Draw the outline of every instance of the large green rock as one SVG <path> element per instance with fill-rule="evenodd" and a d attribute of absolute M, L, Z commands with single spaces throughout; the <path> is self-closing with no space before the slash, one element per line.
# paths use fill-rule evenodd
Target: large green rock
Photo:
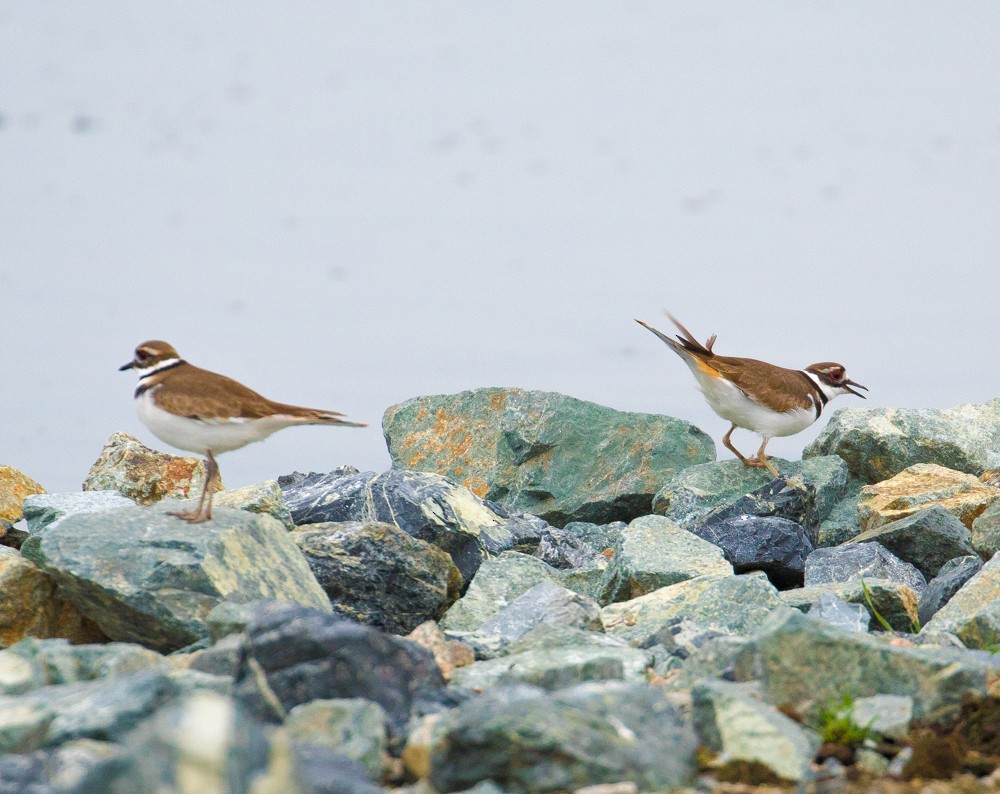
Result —
<path fill-rule="evenodd" d="M 955 633 L 968 647 L 996 649 L 1000 644 L 1000 556 L 994 556 L 981 570 L 965 583 L 923 628 L 923 633 L 930 635 L 940 632 Z"/>
<path fill-rule="evenodd" d="M 666 480 L 685 467 L 715 459 L 714 443 L 706 434 L 686 422 L 666 416 L 623 412 L 556 393 L 506 388 L 488 388 L 454 394 L 419 397 L 388 408 L 383 418 L 383 429 L 394 465 L 442 474 L 461 483 L 480 497 L 496 501 L 507 508 L 537 515 L 558 526 L 574 521 L 604 523 L 649 514 L 653 496 Z"/>
<path fill-rule="evenodd" d="M 918 594 L 909 586 L 900 582 L 873 578 L 863 579 L 853 577 L 849 581 L 822 583 L 780 592 L 780 597 L 787 605 L 805 612 L 818 605 L 824 594 L 835 595 L 846 602 L 864 606 L 872 616 L 872 627 L 882 629 L 882 625 L 876 625 L 876 612 L 895 630 L 906 632 L 913 631 L 918 624 Z"/>
<path fill-rule="evenodd" d="M 844 459 L 853 475 L 869 483 L 880 482 L 917 463 L 935 463 L 948 468 L 979 475 L 990 469 L 1000 468 L 1000 398 L 981 404 L 965 404 L 951 409 L 849 408 L 837 410 L 817 438 L 803 452 L 804 457 L 835 454 Z"/>
<path fill-rule="evenodd" d="M 29 537 L 21 548 L 24 556 L 37 564 L 56 581 L 64 598 L 73 603 L 111 639 L 139 643 L 163 652 L 170 652 L 209 635 L 206 616 L 221 600 L 248 601 L 267 599 L 292 602 L 330 611 L 329 600 L 315 579 L 306 560 L 281 523 L 272 517 L 218 507 L 211 522 L 193 525 L 165 513 L 178 504 L 161 503 L 151 508 L 134 506 L 97 512 L 70 513 Z"/>

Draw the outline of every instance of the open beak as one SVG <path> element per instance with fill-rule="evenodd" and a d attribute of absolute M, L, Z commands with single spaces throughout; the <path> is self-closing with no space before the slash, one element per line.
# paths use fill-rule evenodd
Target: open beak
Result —
<path fill-rule="evenodd" d="M 868 387 L 849 379 L 842 385 L 851 393 L 866 400 L 866 396 L 855 390 L 852 386 L 867 391 Z"/>
<path fill-rule="evenodd" d="M 121 371 L 127 370 L 133 368 L 134 368 L 135 364 L 134 360 L 118 368 L 120 372 Z"/>

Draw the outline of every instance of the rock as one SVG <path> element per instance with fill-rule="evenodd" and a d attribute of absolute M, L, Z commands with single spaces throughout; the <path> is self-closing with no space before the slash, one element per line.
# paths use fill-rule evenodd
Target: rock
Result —
<path fill-rule="evenodd" d="M 868 409 L 842 409 L 835 411 L 817 439 L 805 449 L 802 456 L 837 455 L 844 459 L 853 475 L 871 483 L 882 481 L 915 464 L 929 463 L 979 475 L 987 470 L 1000 467 L 1000 447 L 996 444 L 1000 427 L 1000 398 L 978 405 L 968 404 L 945 410 L 884 408 Z"/>
<path fill-rule="evenodd" d="M 460 686 L 477 691 L 515 683 L 528 684 L 550 690 L 560 689 L 588 682 L 615 680 L 646 682 L 646 670 L 653 664 L 649 653 L 634 648 L 587 644 L 580 646 L 567 646 L 529 650 L 479 662 L 455 671 L 453 682 Z"/>
<path fill-rule="evenodd" d="M 115 491 L 109 490 L 37 495 L 26 497 L 24 504 L 24 512 L 29 534 L 36 534 L 63 516 L 73 513 L 100 512 L 116 508 L 134 507 L 134 502 Z"/>
<path fill-rule="evenodd" d="M 268 480 L 261 483 L 255 484 L 236 489 L 217 491 L 213 497 L 213 509 L 217 506 L 228 507 L 264 515 L 269 515 L 281 522 L 286 529 L 291 530 L 295 528 L 289 511 L 283 501 L 283 496 L 276 480 Z"/>
<path fill-rule="evenodd" d="M 858 508 L 860 526 L 866 531 L 906 517 L 937 504 L 959 519 L 966 527 L 971 528 L 974 520 L 991 504 L 1000 498 L 1000 489 L 986 485 L 973 476 L 944 468 L 935 464 L 917 464 L 906 469 L 890 479 L 862 489 Z"/>
<path fill-rule="evenodd" d="M 603 631 L 598 603 L 589 597 L 578 594 L 549 581 L 542 581 L 520 595 L 478 627 L 477 633 L 497 636 L 503 644 L 508 644 L 518 639 L 535 627 L 544 623 L 555 624 L 595 631 Z"/>
<path fill-rule="evenodd" d="M 400 469 L 393 469 L 382 474 L 367 472 L 344 476 L 334 472 L 329 475 L 316 475 L 282 486 L 284 498 L 296 525 L 351 522 L 392 524 L 416 538 L 437 546 L 450 554 L 467 584 L 484 559 L 512 548 L 519 539 L 519 525 L 503 516 L 468 490 L 441 476 Z"/>
<path fill-rule="evenodd" d="M 702 576 L 657 590 L 629 601 L 609 605 L 602 610 L 601 617 L 606 632 L 640 647 L 667 622 L 677 618 L 685 618 L 702 627 L 727 633 L 748 634 L 757 629 L 771 610 L 785 608 L 778 593 L 762 573 L 731 576 Z"/>
<path fill-rule="evenodd" d="M 602 603 L 629 600 L 666 586 L 702 575 L 728 576 L 734 572 L 720 548 L 680 528 L 672 521 L 663 517 L 650 515 L 635 519 L 623 531 L 614 548 L 614 553 L 606 570 L 600 599 Z"/>
<path fill-rule="evenodd" d="M 176 503 L 152 508 L 132 507 L 67 515 L 27 539 L 22 548 L 24 555 L 57 581 L 62 596 L 73 603 L 111 639 L 137 642 L 167 653 L 207 636 L 206 614 L 223 599 L 248 601 L 265 598 L 295 602 L 330 610 L 328 599 L 311 574 L 307 562 L 280 523 L 271 517 L 218 507 L 211 522 L 194 526 L 166 514 Z"/>
<path fill-rule="evenodd" d="M 379 704 L 386 713 L 391 737 L 401 736 L 405 725 L 419 700 L 432 700 L 440 694 L 444 681 L 430 652 L 400 637 L 383 633 L 371 627 L 351 623 L 317 610 L 286 604 L 275 604 L 261 609 L 246 630 L 245 661 L 236 680 L 235 692 L 254 714 L 268 720 L 282 719 L 293 707 L 319 699 L 362 698 Z"/>
<path fill-rule="evenodd" d="M 440 621 L 441 628 L 448 632 L 473 632 L 512 601 L 539 583 L 545 581 L 557 581 L 558 572 L 537 558 L 515 552 L 506 552 L 494 559 L 486 560 L 476 573 L 463 597 L 453 604 Z"/>
<path fill-rule="evenodd" d="M 849 603 L 863 605 L 875 621 L 880 615 L 893 630 L 905 632 L 916 632 L 918 625 L 918 595 L 910 586 L 894 581 L 874 578 L 862 580 L 855 578 L 848 581 L 811 585 L 801 588 L 783 591 L 780 595 L 785 604 L 801 611 L 809 613 L 826 596 L 834 596 Z"/>
<path fill-rule="evenodd" d="M 690 530 L 697 536 L 722 549 L 734 572 L 741 573 L 757 570 L 763 571 L 779 590 L 802 585 L 806 558 L 813 550 L 813 546 L 805 530 L 798 523 L 776 516 L 758 516 L 740 515 L 696 525 Z"/>
<path fill-rule="evenodd" d="M 751 492 L 768 486 L 774 478 L 763 469 L 748 467 L 734 459 L 690 466 L 674 475 L 654 498 L 653 511 L 672 519 L 682 526 L 699 522 L 712 511 L 732 504 Z M 770 458 L 783 477 L 803 485 L 812 495 L 816 520 L 821 520 L 828 515 L 834 504 L 843 498 L 847 491 L 847 465 L 835 455 L 803 461 L 790 462 L 777 458 Z"/>
<path fill-rule="evenodd" d="M 99 642 L 106 639 L 105 635 L 73 605 L 57 596 L 55 581 L 14 549 L 0 546 L 0 607 L 0 647 L 5 648 L 28 636 L 44 638 L 49 637 L 64 637 L 75 642 Z"/>
<path fill-rule="evenodd" d="M 426 620 L 439 618 L 458 597 L 462 579 L 450 556 L 438 547 L 410 535 L 390 523 L 311 524 L 296 529 L 289 535 L 305 556 L 314 575 L 329 598 L 335 614 L 394 633 L 408 633 Z"/>
<path fill-rule="evenodd" d="M 141 505 L 150 505 L 166 498 L 183 499 L 199 497 L 205 485 L 207 470 L 205 462 L 198 457 L 182 457 L 150 449 L 133 437 L 117 431 L 109 438 L 83 484 L 83 491 L 114 490 Z M 224 490 L 219 479 L 216 491 Z"/>
<path fill-rule="evenodd" d="M 114 784 L 131 767 L 123 746 L 110 742 L 82 739 L 68 742 L 57 748 L 25 754 L 0 756 L 0 790 L 6 794 L 70 794 L 98 794 L 111 791 Z"/>
<path fill-rule="evenodd" d="M 984 559 L 990 559 L 1000 548 L 1000 501 L 996 501 L 984 510 L 972 523 L 972 544 L 976 552 Z"/>
<path fill-rule="evenodd" d="M 585 540 L 567 530 L 550 527 L 543 534 L 533 556 L 537 557 L 547 564 L 558 569 L 578 569 L 606 559 Z"/>
<path fill-rule="evenodd" d="M 922 634 L 932 635 L 936 632 L 949 632 L 957 635 L 966 646 L 972 648 L 994 648 L 1000 645 L 1000 557 L 994 557 L 983 566 L 981 570 L 969 579 L 931 618 L 923 627 Z"/>
<path fill-rule="evenodd" d="M 810 777 L 810 765 L 820 745 L 818 736 L 776 709 L 749 694 L 745 686 L 722 681 L 707 681 L 692 689 L 692 720 L 702 745 L 719 756 L 710 763 L 709 770 L 740 764 L 752 763 L 763 767 L 782 780 L 798 783 Z"/>
<path fill-rule="evenodd" d="M 849 717 L 854 724 L 863 727 L 867 726 L 872 731 L 880 736 L 902 742 L 909 732 L 914 710 L 914 701 L 912 697 L 883 694 L 854 700 L 849 709 Z"/>
<path fill-rule="evenodd" d="M 932 579 L 920 597 L 918 608 L 919 622 L 925 624 L 976 574 L 983 568 L 983 562 L 976 554 L 954 558 L 942 566 L 936 577 Z"/>
<path fill-rule="evenodd" d="M 858 603 L 852 604 L 832 593 L 823 593 L 808 611 L 809 616 L 846 631 L 865 633 L 869 631 L 871 616 L 865 605 Z"/>
<path fill-rule="evenodd" d="M 933 578 L 948 560 L 976 553 L 972 545 L 972 534 L 960 520 L 938 503 L 901 519 L 868 530 L 855 537 L 852 542 L 862 544 L 875 541 L 900 559 L 912 564 L 928 579 Z"/>
<path fill-rule="evenodd" d="M 230 635 L 243 632 L 259 608 L 271 602 L 265 599 L 242 602 L 223 600 L 211 609 L 205 618 L 209 639 L 213 644 Z"/>
<path fill-rule="evenodd" d="M 918 595 L 924 591 L 927 583 L 922 573 L 914 566 L 899 559 L 878 542 L 844 544 L 837 547 L 817 549 L 807 558 L 805 566 L 805 586 L 856 581 L 860 579 L 869 580 L 879 579 L 908 585 Z"/>
<path fill-rule="evenodd" d="M 561 531 L 570 533 L 585 543 L 598 554 L 602 554 L 613 548 L 627 525 L 624 521 L 618 521 L 605 524 L 595 524 L 587 522 L 572 522 L 565 525 Z"/>
<path fill-rule="evenodd" d="M 474 663 L 474 653 L 471 647 L 459 641 L 447 638 L 436 622 L 432 621 L 427 621 L 414 629 L 406 638 L 431 652 L 445 680 L 450 682 L 454 669 Z"/>
<path fill-rule="evenodd" d="M 283 727 L 293 742 L 329 747 L 344 756 L 360 763 L 364 768 L 369 778 L 378 781 L 381 775 L 387 740 L 386 715 L 379 705 L 368 700 L 356 699 L 331 699 L 313 701 L 296 706 L 289 712 Z"/>
<path fill-rule="evenodd" d="M 42 486 L 26 475 L 10 466 L 0 465 L 0 520 L 12 525 L 20 521 L 23 517 L 22 505 L 25 498 L 30 495 L 46 493 Z"/>
<path fill-rule="evenodd" d="M 541 517 L 557 527 L 576 520 L 599 523 L 630 519 L 650 513 L 653 496 L 664 480 L 682 468 L 715 459 L 714 444 L 708 436 L 690 424 L 670 417 L 622 412 L 555 393 L 491 388 L 454 394 L 420 397 L 389 408 L 383 418 L 383 429 L 394 465 L 443 474 L 461 483 L 480 497 Z"/>
<path fill-rule="evenodd" d="M 860 493 L 863 483 L 859 480 L 853 479 L 848 483 L 847 495 L 834 505 L 826 519 L 821 522 L 816 547 L 827 547 L 839 545 L 857 536 L 862 531 L 858 519 L 858 503 L 860 499 Z"/>
<path fill-rule="evenodd" d="M 695 738 L 690 727 L 660 689 L 643 684 L 609 683 L 580 685 L 552 693 L 531 686 L 501 687 L 469 700 L 443 718 L 431 759 L 430 782 L 438 791 L 460 791 L 488 778 L 507 791 L 522 792 L 571 791 L 585 785 L 632 781 L 642 790 L 659 791 L 686 784 L 694 775 Z"/>

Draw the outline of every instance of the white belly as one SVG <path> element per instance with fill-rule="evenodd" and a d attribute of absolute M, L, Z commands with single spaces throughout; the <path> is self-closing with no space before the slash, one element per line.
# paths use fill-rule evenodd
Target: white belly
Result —
<path fill-rule="evenodd" d="M 296 422 L 278 417 L 254 420 L 203 420 L 172 414 L 157 407 L 153 399 L 155 388 L 143 392 L 136 400 L 137 413 L 144 425 L 159 439 L 176 448 L 205 455 L 210 451 L 214 454 L 234 450 L 253 442 L 262 440 L 274 432 Z"/>
<path fill-rule="evenodd" d="M 743 391 L 727 380 L 706 375 L 698 370 L 696 366 L 691 366 L 700 389 L 712 409 L 721 417 L 728 420 L 739 427 L 753 431 L 766 438 L 789 436 L 797 433 L 814 423 L 817 417 L 814 409 L 796 409 L 786 412 L 777 412 L 761 406 L 749 399 Z"/>

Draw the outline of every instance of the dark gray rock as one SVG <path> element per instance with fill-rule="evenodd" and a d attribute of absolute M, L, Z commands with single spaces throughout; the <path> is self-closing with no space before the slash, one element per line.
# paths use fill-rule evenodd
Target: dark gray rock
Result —
<path fill-rule="evenodd" d="M 554 528 L 549 528 L 544 532 L 536 549 L 534 555 L 552 567 L 559 569 L 578 569 L 593 563 L 601 557 L 600 553 L 594 550 L 586 541 L 569 530 Z"/>
<path fill-rule="evenodd" d="M 790 520 L 775 516 L 738 515 L 718 520 L 713 517 L 691 528 L 692 533 L 721 548 L 736 574 L 757 570 L 763 571 L 779 590 L 802 585 L 806 558 L 813 550 L 813 545 L 804 529 L 798 524 Z"/>
<path fill-rule="evenodd" d="M 856 543 L 877 542 L 901 559 L 915 566 L 927 580 L 937 575 L 941 567 L 949 560 L 958 557 L 977 554 L 972 544 L 972 534 L 959 518 L 940 505 L 933 506 L 906 517 L 868 530 L 855 537 L 852 541 Z"/>
<path fill-rule="evenodd" d="M 846 631 L 866 633 L 870 630 L 871 615 L 863 604 L 853 604 L 831 593 L 824 593 L 808 612 L 809 616 Z"/>
<path fill-rule="evenodd" d="M 294 764 L 294 776 L 290 782 L 298 786 L 297 792 L 304 794 L 385 794 L 385 789 L 367 779 L 365 769 L 359 762 L 341 755 L 329 747 L 312 744 L 297 744 L 292 746 L 292 756 Z"/>
<path fill-rule="evenodd" d="M 941 567 L 938 575 L 929 582 L 919 601 L 919 619 L 922 624 L 926 624 L 962 587 L 966 583 L 983 568 L 983 560 L 976 555 L 968 555 L 951 559 Z"/>
<path fill-rule="evenodd" d="M 431 706 L 442 698 L 444 681 L 431 653 L 416 644 L 373 628 L 348 622 L 319 611 L 282 603 L 261 608 L 246 630 L 245 660 L 237 676 L 235 691 L 253 714 L 268 720 L 281 720 L 292 707 L 318 699 L 345 698 L 364 698 L 379 704 L 386 712 L 391 734 L 397 738 L 419 702 Z"/>
<path fill-rule="evenodd" d="M 687 528 L 696 532 L 698 527 L 708 525 L 743 516 L 767 517 L 772 516 L 786 519 L 802 526 L 811 542 L 815 545 L 818 535 L 820 516 L 816 501 L 816 491 L 800 478 L 783 478 L 779 477 L 731 503 L 715 509 Z"/>
<path fill-rule="evenodd" d="M 580 685 L 550 693 L 535 687 L 520 685 L 500 687 L 468 701 L 444 718 L 431 760 L 430 782 L 438 791 L 460 791 L 488 778 L 508 792 L 570 791 L 588 785 L 632 781 L 643 790 L 658 791 L 683 785 L 693 779 L 696 738 L 688 721 L 680 715 L 661 689 L 643 684 L 608 682 Z"/>
<path fill-rule="evenodd" d="M 901 583 L 910 587 L 919 595 L 926 587 L 926 580 L 919 570 L 909 563 L 902 561 L 877 542 L 845 544 L 837 547 L 816 549 L 805 561 L 805 586 L 847 582 L 853 579 L 878 579 Z"/>
<path fill-rule="evenodd" d="M 304 554 L 315 577 L 328 596 L 335 614 L 398 634 L 406 634 L 427 620 L 438 619 L 458 597 L 463 580 L 450 556 L 438 547 L 410 535 L 390 523 L 312 524 L 297 528 L 289 535 Z"/>
<path fill-rule="evenodd" d="M 377 522 L 392 524 L 412 536 L 441 548 L 450 555 L 467 583 L 485 558 L 511 548 L 539 529 L 529 522 L 513 520 L 502 515 L 467 489 L 440 475 L 395 468 L 381 474 L 371 472 L 343 475 L 338 471 L 325 475 L 306 475 L 293 481 L 283 478 L 279 479 L 285 502 L 297 526 L 320 523 Z"/>

